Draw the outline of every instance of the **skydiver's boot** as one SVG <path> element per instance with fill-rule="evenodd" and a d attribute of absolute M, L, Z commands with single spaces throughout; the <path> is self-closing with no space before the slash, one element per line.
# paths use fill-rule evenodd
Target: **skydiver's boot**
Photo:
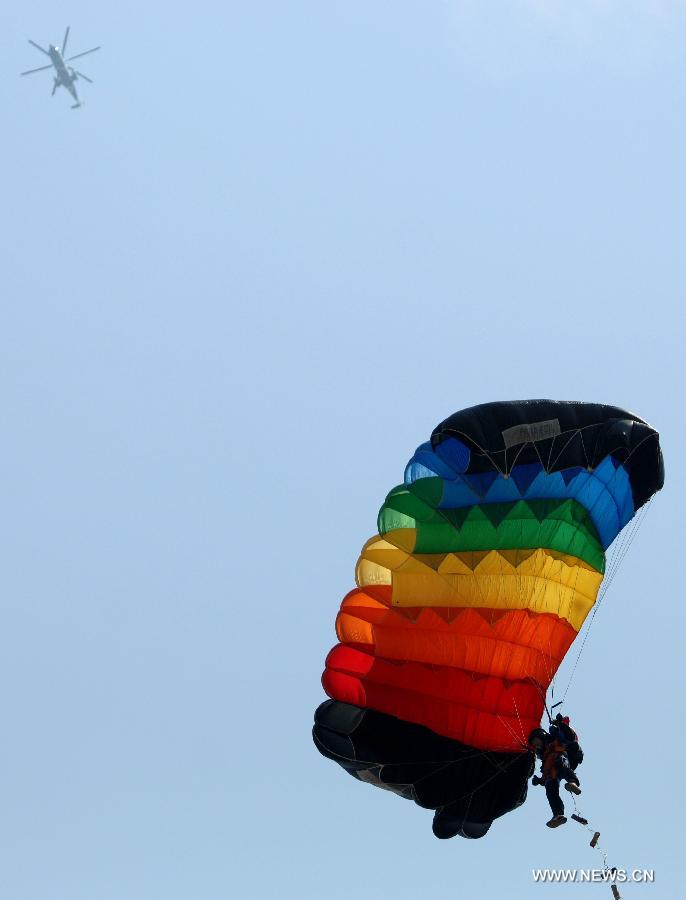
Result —
<path fill-rule="evenodd" d="M 565 784 L 565 788 L 567 791 L 576 795 L 581 795 L 582 791 L 579 784 L 572 782 L 568 782 Z"/>
<path fill-rule="evenodd" d="M 563 815 L 556 815 L 547 822 L 546 825 L 551 828 L 555 828 L 566 823 L 568 819 Z"/>

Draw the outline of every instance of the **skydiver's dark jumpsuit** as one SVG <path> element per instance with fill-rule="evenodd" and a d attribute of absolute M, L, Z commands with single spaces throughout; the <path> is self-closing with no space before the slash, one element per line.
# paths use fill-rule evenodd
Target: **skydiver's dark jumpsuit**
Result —
<path fill-rule="evenodd" d="M 574 772 L 583 759 L 583 753 L 578 741 L 578 736 L 569 724 L 569 720 L 558 715 L 554 724 L 552 724 L 549 730 L 549 735 L 565 744 L 569 766 Z"/>
<path fill-rule="evenodd" d="M 542 754 L 542 775 L 547 797 L 554 816 L 564 815 L 564 805 L 559 793 L 561 780 L 579 784 L 579 779 L 569 766 L 565 745 L 557 739 L 552 739 L 544 748 Z"/>

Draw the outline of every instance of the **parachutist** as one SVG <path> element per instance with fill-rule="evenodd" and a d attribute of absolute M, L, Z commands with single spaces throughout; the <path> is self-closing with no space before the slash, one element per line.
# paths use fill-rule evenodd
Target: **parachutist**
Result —
<path fill-rule="evenodd" d="M 577 795 L 581 793 L 579 780 L 572 768 L 567 753 L 567 745 L 560 730 L 561 725 L 565 726 L 565 735 L 573 739 L 568 743 L 576 743 L 579 751 L 576 733 L 569 727 L 569 719 L 565 723 L 561 716 L 559 721 L 553 726 L 550 733 L 541 728 L 534 729 L 529 736 L 529 746 L 542 763 L 541 768 L 542 777 L 534 776 L 531 783 L 544 785 L 553 817 L 546 823 L 548 827 L 554 828 L 568 821 L 564 815 L 564 804 L 560 796 L 560 782 L 564 781 L 566 790 Z"/>

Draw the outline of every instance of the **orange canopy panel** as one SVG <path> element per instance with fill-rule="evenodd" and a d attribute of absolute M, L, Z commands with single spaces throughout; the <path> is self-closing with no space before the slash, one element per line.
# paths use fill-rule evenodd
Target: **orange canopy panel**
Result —
<path fill-rule="evenodd" d="M 535 613 L 525 610 L 455 608 L 450 610 L 429 607 L 413 608 L 399 608 L 391 606 L 390 588 L 376 585 L 373 589 L 357 589 L 350 592 L 344 600 L 336 621 L 337 635 L 342 644 L 356 645 L 377 657 L 393 660 L 408 660 L 428 664 L 456 667 L 479 675 L 494 676 L 510 680 L 533 680 L 545 690 L 577 633 L 568 622 L 550 613 Z"/>

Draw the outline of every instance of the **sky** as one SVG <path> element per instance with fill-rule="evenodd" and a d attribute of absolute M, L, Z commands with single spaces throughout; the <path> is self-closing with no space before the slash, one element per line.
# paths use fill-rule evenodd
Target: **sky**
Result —
<path fill-rule="evenodd" d="M 510 2 L 277 2 L 55 3 L 27 1 L 3 9 L 0 170 L 0 401 L 3 476 L 0 480 L 0 893 L 12 900 L 207 900 L 246 898 L 586 897 L 610 895 L 606 885 L 534 885 L 532 867 L 594 867 L 600 861 L 575 823 L 550 832 L 543 793 L 497 823 L 482 842 L 434 840 L 429 812 L 355 781 L 316 752 L 309 735 L 339 601 L 354 584 L 354 565 L 387 491 L 401 480 L 404 464 L 437 423 L 460 408 L 495 399 L 543 397 L 605 401 L 630 408 L 661 431 L 668 476 L 599 611 L 568 697 L 568 709 L 584 741 L 583 806 L 615 865 L 655 869 L 656 884 L 626 886 L 623 898 L 681 896 L 683 647 L 681 512 L 686 497 L 683 471 L 684 295 L 686 3 L 518 0 Z M 80 85 L 84 106 L 74 111 L 62 88 L 51 100 L 51 73 L 17 77 L 43 60 L 26 39 L 59 44 L 69 23 L 72 52 L 103 46 L 78 64 L 95 83 Z"/>

